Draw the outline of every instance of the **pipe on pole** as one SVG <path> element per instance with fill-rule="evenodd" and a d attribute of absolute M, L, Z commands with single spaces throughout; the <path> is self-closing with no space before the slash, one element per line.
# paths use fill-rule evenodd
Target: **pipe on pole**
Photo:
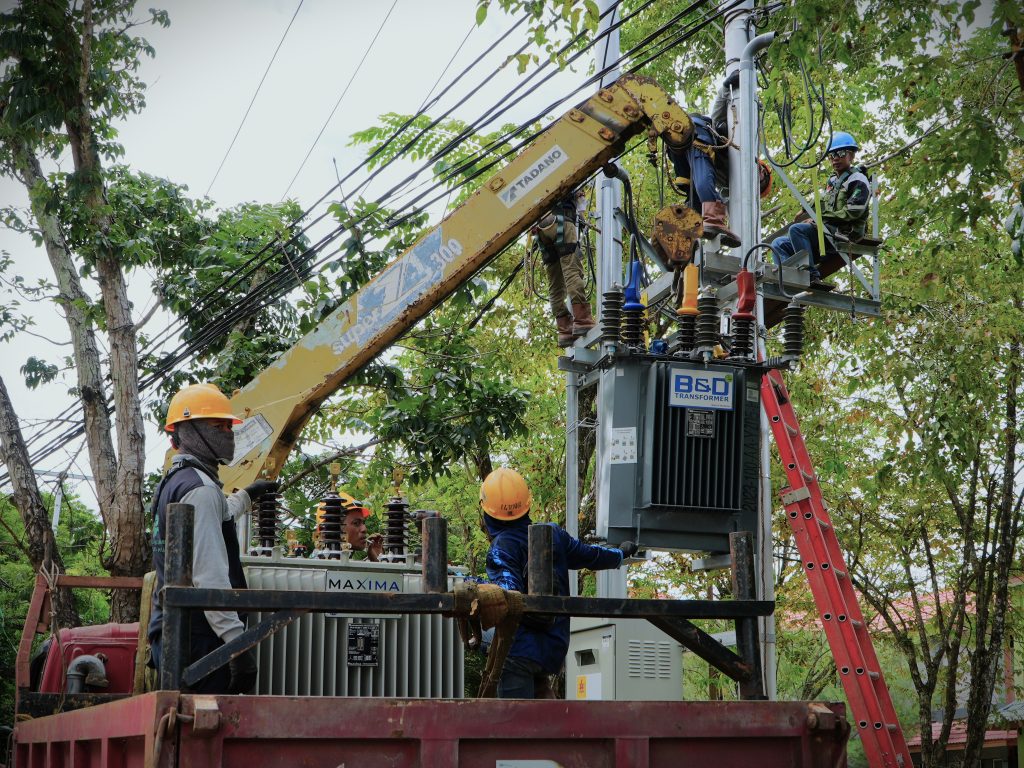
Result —
<path fill-rule="evenodd" d="M 745 213 L 740 234 L 746 249 L 761 241 L 759 180 L 756 161 L 759 147 L 758 118 L 754 56 L 773 42 L 776 33 L 770 32 L 753 38 L 743 49 L 740 60 L 740 92 L 741 176 L 746 204 L 742 207 Z M 772 522 L 773 501 L 770 472 L 770 428 L 763 409 L 760 414 L 760 469 L 759 538 L 757 593 L 763 600 L 774 600 L 774 586 Z M 777 698 L 777 653 L 774 615 L 759 619 L 766 693 L 771 700 Z M 764 290 L 759 286 L 755 305 L 757 354 L 760 360 L 766 358 L 766 348 L 760 330 L 764 325 Z M 762 252 L 759 248 L 752 256 L 751 270 L 758 272 L 762 263 Z"/>

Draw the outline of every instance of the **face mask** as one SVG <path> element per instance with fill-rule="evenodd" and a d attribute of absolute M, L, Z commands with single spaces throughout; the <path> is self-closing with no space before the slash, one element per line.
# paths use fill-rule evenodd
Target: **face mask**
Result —
<path fill-rule="evenodd" d="M 203 419 L 180 423 L 177 429 L 180 449 L 184 453 L 190 454 L 201 460 L 211 464 L 227 464 L 234 456 L 234 436 L 233 431 L 227 431 L 217 428 L 212 420 Z"/>

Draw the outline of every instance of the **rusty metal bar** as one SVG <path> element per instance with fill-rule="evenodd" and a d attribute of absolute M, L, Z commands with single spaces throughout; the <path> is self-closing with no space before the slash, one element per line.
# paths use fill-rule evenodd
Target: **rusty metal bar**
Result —
<path fill-rule="evenodd" d="M 426 593 L 447 593 L 448 586 L 447 569 L 448 565 L 447 522 L 442 516 L 428 517 L 423 520 L 423 528 L 422 549 L 423 553 L 422 568 L 422 576 L 423 588 Z"/>
<path fill-rule="evenodd" d="M 741 682 L 749 680 L 751 676 L 751 668 L 741 657 L 688 620 L 677 617 L 652 617 L 647 620 L 653 625 L 670 636 L 696 655 L 716 668 L 732 679 Z"/>
<path fill-rule="evenodd" d="M 85 576 L 61 574 L 57 576 L 56 586 L 63 587 L 107 589 L 142 589 L 143 583 L 143 577 L 118 576 Z"/>
<path fill-rule="evenodd" d="M 246 630 L 236 638 L 192 663 L 183 672 L 182 681 L 186 686 L 191 686 L 251 648 L 255 646 L 268 636 L 288 626 L 307 611 L 296 610 L 280 610 L 266 618 L 257 625 Z"/>
<path fill-rule="evenodd" d="M 271 611 L 290 609 L 320 612 L 358 613 L 363 612 L 393 614 L 412 613 L 435 614 L 452 613 L 455 609 L 454 595 L 450 593 L 428 594 L 398 593 L 354 593 L 314 591 L 205 589 L 184 587 L 165 588 L 164 604 L 184 608 L 254 611 Z M 643 600 L 624 598 L 604 598 L 534 595 L 523 595 L 525 613 L 610 618 L 647 618 L 651 616 L 672 616 L 691 619 L 734 619 L 770 615 L 775 607 L 771 601 L 743 600 Z"/>
<path fill-rule="evenodd" d="M 193 534 L 194 508 L 188 504 L 175 503 L 167 505 L 166 514 L 167 523 L 164 577 L 163 625 L 161 637 L 160 686 L 161 690 L 180 690 L 181 680 L 189 649 L 188 612 L 184 606 L 169 605 L 165 596 L 175 588 L 189 588 L 192 582 Z"/>
<path fill-rule="evenodd" d="M 555 594 L 553 555 L 553 531 L 550 525 L 542 524 L 533 524 L 528 527 L 528 590 L 531 595 L 551 595 Z"/>
<path fill-rule="evenodd" d="M 735 621 L 738 653 L 750 669 L 750 677 L 739 684 L 741 699 L 765 699 L 765 693 L 762 673 L 757 621 L 748 617 L 737 617 Z M 754 598 L 756 588 L 755 575 L 753 534 L 748 531 L 730 533 L 730 548 L 733 560 L 732 575 L 733 596 L 738 600 Z"/>

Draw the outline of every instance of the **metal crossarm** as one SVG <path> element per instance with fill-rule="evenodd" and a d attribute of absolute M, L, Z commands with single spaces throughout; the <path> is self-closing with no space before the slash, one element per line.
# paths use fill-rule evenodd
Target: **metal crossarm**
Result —
<path fill-rule="evenodd" d="M 871 768 L 911 768 L 911 758 L 849 576 L 801 431 L 780 371 L 772 370 L 762 380 L 762 402 L 776 441 L 788 482 L 780 494 L 820 616 L 866 756 Z"/>

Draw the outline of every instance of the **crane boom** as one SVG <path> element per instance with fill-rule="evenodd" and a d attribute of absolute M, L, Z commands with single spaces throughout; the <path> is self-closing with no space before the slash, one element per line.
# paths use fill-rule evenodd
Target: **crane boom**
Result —
<path fill-rule="evenodd" d="M 686 146 L 692 135 L 692 122 L 677 102 L 650 78 L 628 74 L 569 111 L 449 215 L 247 384 L 230 399 L 235 412 L 245 419 L 235 439 L 246 453 L 220 473 L 227 489 L 243 487 L 258 477 L 276 478 L 308 419 L 324 400 L 473 275 L 533 223 L 559 198 L 625 150 L 628 140 L 646 130 L 674 146 Z"/>

